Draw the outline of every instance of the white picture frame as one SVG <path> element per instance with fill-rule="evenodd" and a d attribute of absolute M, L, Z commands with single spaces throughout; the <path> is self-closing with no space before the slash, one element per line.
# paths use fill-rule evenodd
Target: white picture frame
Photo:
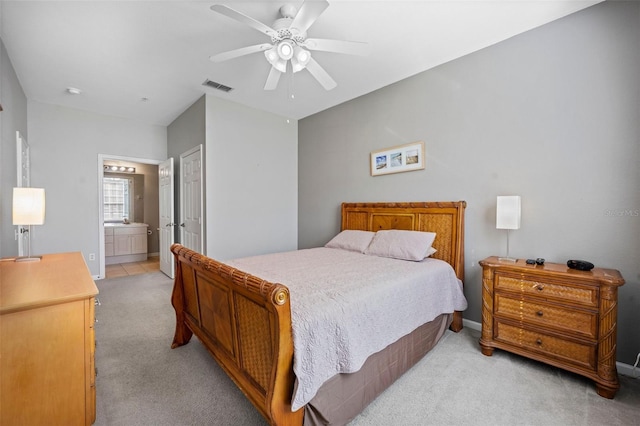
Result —
<path fill-rule="evenodd" d="M 424 146 L 424 142 L 420 141 L 371 152 L 370 155 L 370 164 L 371 176 L 376 176 L 425 169 Z"/>

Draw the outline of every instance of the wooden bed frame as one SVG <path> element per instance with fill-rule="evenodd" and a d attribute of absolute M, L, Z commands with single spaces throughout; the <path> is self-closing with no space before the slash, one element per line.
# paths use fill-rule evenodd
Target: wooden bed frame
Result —
<path fill-rule="evenodd" d="M 236 269 L 174 243 L 171 248 L 176 260 L 176 273 L 172 301 L 176 316 L 176 328 L 172 348 L 187 344 L 194 333 L 219 364 L 271 425 L 303 425 L 304 409 L 291 412 L 291 401 L 295 378 L 293 371 L 293 347 L 288 287 L 281 284 L 269 282 Z M 438 251 L 432 256 L 446 261 L 452 265 L 459 279 L 464 280 L 464 212 L 466 201 L 452 202 L 379 203 L 342 203 L 342 230 L 349 229 L 375 231 L 383 229 L 398 229 L 437 232 L 433 246 Z M 462 312 L 455 312 L 451 330 L 458 331 L 462 329 Z"/>

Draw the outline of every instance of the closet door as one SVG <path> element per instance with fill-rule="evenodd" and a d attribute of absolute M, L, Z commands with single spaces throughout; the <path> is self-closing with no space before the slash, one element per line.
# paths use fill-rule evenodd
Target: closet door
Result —
<path fill-rule="evenodd" d="M 181 244 L 186 247 L 200 253 L 205 254 L 204 244 L 203 195 L 203 178 L 202 155 L 201 145 L 196 147 L 180 155 L 180 201 L 181 221 L 180 225 L 181 237 Z"/>

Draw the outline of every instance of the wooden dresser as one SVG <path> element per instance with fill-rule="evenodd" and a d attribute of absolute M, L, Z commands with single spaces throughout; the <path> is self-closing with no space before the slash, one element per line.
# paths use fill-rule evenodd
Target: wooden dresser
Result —
<path fill-rule="evenodd" d="M 597 393 L 605 398 L 613 398 L 619 388 L 616 363 L 617 289 L 625 282 L 618 270 L 595 268 L 588 272 L 569 269 L 566 265 L 550 263 L 542 265 L 527 265 L 524 259 L 514 262 L 502 262 L 496 257 L 491 257 L 479 262 L 483 268 L 482 289 L 482 332 L 480 342 L 482 353 L 491 356 L 495 347 L 550 364 L 587 377 L 595 381 Z"/>
<path fill-rule="evenodd" d="M 15 262 L 9 259 L 0 259 L 0 425 L 90 425 L 95 421 L 94 310 L 94 298 L 98 291 L 80 252 L 44 255 L 40 262 Z"/>

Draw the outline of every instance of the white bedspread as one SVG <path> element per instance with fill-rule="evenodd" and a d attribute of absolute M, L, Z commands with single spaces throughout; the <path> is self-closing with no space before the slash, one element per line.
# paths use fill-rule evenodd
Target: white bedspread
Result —
<path fill-rule="evenodd" d="M 357 372 L 368 357 L 441 314 L 465 310 L 467 305 L 460 283 L 449 263 L 429 258 L 421 262 L 406 261 L 377 257 L 325 247 L 231 260 L 225 263 L 272 282 L 286 285 L 290 290 L 294 355 L 294 370 L 297 380 L 292 401 L 292 410 L 296 410 L 310 401 L 324 382 L 336 374 Z"/>

